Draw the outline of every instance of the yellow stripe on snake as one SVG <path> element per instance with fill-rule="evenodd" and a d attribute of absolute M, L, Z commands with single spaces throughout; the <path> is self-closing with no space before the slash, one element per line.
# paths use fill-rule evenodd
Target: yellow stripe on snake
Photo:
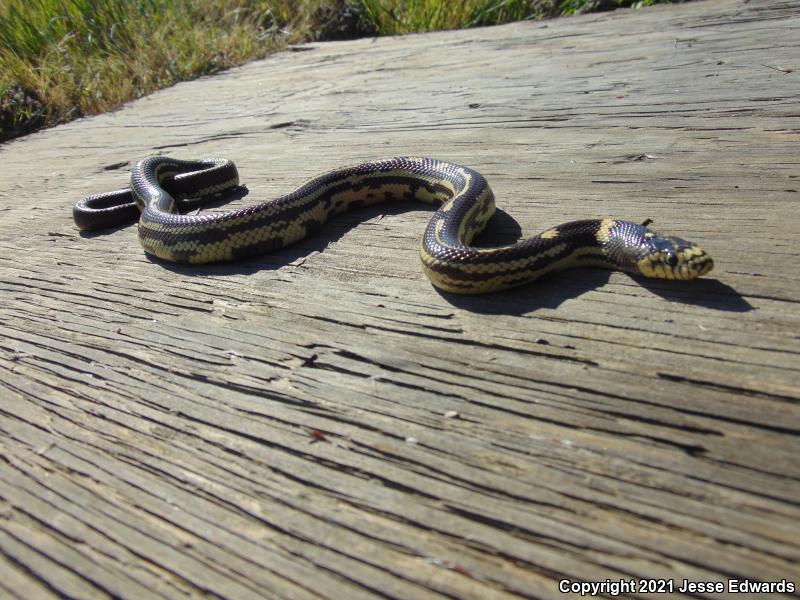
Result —
<path fill-rule="evenodd" d="M 80 229 L 99 229 L 139 219 L 139 238 L 144 251 L 163 260 L 181 263 L 210 263 L 236 260 L 275 250 L 305 238 L 333 216 L 354 208 L 395 200 L 417 200 L 439 206 L 422 236 L 420 253 L 425 273 L 434 285 L 448 292 L 471 294 L 490 292 L 528 283 L 545 274 L 571 267 L 605 267 L 654 278 L 686 280 L 704 275 L 714 267 L 711 257 L 697 245 L 679 238 L 659 235 L 642 224 L 609 218 L 572 221 L 511 245 L 488 248 L 471 246 L 472 239 L 484 228 L 495 212 L 494 194 L 483 176 L 470 168 L 431 158 L 402 157 L 364 163 L 331 171 L 312 179 L 287 195 L 245 208 L 193 215 L 178 212 L 235 191 L 240 185 L 234 164 L 224 159 L 188 161 L 156 156 L 137 162 L 132 169 L 130 188 L 82 198 L 72 212 Z"/>

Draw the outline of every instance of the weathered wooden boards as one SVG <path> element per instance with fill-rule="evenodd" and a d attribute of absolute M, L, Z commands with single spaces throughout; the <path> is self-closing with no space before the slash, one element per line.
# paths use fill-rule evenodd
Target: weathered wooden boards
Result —
<path fill-rule="evenodd" d="M 439 34 L 316 45 L 147 97 L 119 111 L 40 133 L 0 147 L 0 499 L 0 596 L 6 598 L 187 598 L 560 598 L 559 581 L 669 579 L 678 597 L 684 580 L 800 583 L 800 441 L 800 270 L 798 258 L 800 3 L 712 0 L 702 3 Z M 663 231 L 703 242 L 718 262 L 710 279 L 683 285 L 638 282 L 621 273 L 569 272 L 536 286 L 482 298 L 452 298 L 439 295 L 421 275 L 416 248 L 431 209 L 400 206 L 342 216 L 319 236 L 278 253 L 235 265 L 187 268 L 150 262 L 139 249 L 134 228 L 81 237 L 71 224 L 70 205 L 81 195 L 124 185 L 127 161 L 156 152 L 188 157 L 223 155 L 235 160 L 251 192 L 239 205 L 284 192 L 328 167 L 394 154 L 427 154 L 469 164 L 489 177 L 503 210 L 485 241 L 502 242 L 574 218 L 611 215 L 640 221 L 650 216 Z"/>

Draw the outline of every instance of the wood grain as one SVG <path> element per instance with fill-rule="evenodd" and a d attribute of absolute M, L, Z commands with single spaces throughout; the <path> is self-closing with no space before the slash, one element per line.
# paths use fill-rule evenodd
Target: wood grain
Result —
<path fill-rule="evenodd" d="M 317 44 L 154 94 L 117 111 L 38 133 L 0 146 L 0 598 L 562 598 L 557 582 L 664 578 L 674 581 L 782 581 L 800 586 L 800 262 L 798 258 L 800 3 L 710 0 L 699 3 L 425 35 Z M 431 210 L 424 206 L 391 206 L 343 215 L 313 238 L 271 255 L 233 265 L 178 267 L 146 259 L 132 227 L 97 235 L 79 235 L 71 222 L 71 204 L 82 195 L 125 185 L 128 161 L 159 152 L 186 158 L 219 155 L 234 159 L 250 192 L 237 206 L 286 192 L 326 168 L 397 154 L 429 155 L 469 165 L 487 175 L 501 210 L 481 243 L 503 243 L 571 219 L 603 216 L 654 221 L 657 229 L 703 243 L 717 261 L 710 278 L 684 284 L 639 281 L 620 273 L 572 271 L 515 291 L 470 299 L 438 294 L 423 277 L 416 249 Z M 674 597 L 732 597 L 736 594 L 678 593 Z M 665 597 L 636 591 L 623 597 Z"/>

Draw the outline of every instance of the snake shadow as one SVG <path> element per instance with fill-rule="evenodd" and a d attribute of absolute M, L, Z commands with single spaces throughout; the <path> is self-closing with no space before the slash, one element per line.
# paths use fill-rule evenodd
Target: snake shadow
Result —
<path fill-rule="evenodd" d="M 717 310 L 731 312 L 748 312 L 754 310 L 753 306 L 734 288 L 716 279 L 704 277 L 693 281 L 668 281 L 652 279 L 641 277 L 632 277 L 643 287 L 669 301 L 692 305 Z"/>
<path fill-rule="evenodd" d="M 612 271 L 599 269 L 571 269 L 539 279 L 532 283 L 508 290 L 473 296 L 454 294 L 435 289 L 445 300 L 458 308 L 481 314 L 521 315 L 545 308 L 555 309 L 564 302 L 590 291 L 599 289 L 609 281 Z M 717 280 L 706 278 L 686 282 L 656 280 L 631 275 L 627 275 L 636 284 L 671 302 L 730 312 L 747 312 L 755 309 L 734 288 Z"/>
<path fill-rule="evenodd" d="M 433 208 L 425 204 L 391 203 L 358 209 L 339 215 L 308 237 L 286 248 L 237 262 L 200 265 L 187 265 L 166 261 L 146 254 L 147 259 L 173 272 L 189 275 L 221 276 L 235 274 L 251 274 L 265 269 L 276 270 L 293 264 L 339 241 L 348 231 L 367 220 L 422 209 L 432 212 Z M 454 294 L 432 287 L 446 301 L 456 307 L 476 313 L 518 315 L 544 308 L 556 308 L 566 301 L 600 288 L 608 282 L 612 271 L 600 269 L 572 269 L 547 276 L 517 288 L 475 296 Z M 658 280 L 629 275 L 637 284 L 668 301 L 732 312 L 746 312 L 754 309 L 735 289 L 715 279 L 704 278 L 689 282 Z M 488 247 L 512 244 L 522 237 L 522 230 L 518 222 L 506 212 L 498 208 L 485 230 L 474 242 L 476 246 Z M 224 205 L 230 198 L 207 203 L 204 208 Z M 234 198 L 244 197 L 248 192 L 243 187 Z M 88 232 L 89 236 L 104 232 Z"/>

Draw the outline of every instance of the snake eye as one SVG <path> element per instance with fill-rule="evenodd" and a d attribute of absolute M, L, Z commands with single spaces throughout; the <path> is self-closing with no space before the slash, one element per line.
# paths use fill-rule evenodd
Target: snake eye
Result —
<path fill-rule="evenodd" d="M 674 254 L 670 253 L 667 257 L 666 260 L 667 264 L 671 267 L 675 267 L 678 263 L 678 257 Z"/>

